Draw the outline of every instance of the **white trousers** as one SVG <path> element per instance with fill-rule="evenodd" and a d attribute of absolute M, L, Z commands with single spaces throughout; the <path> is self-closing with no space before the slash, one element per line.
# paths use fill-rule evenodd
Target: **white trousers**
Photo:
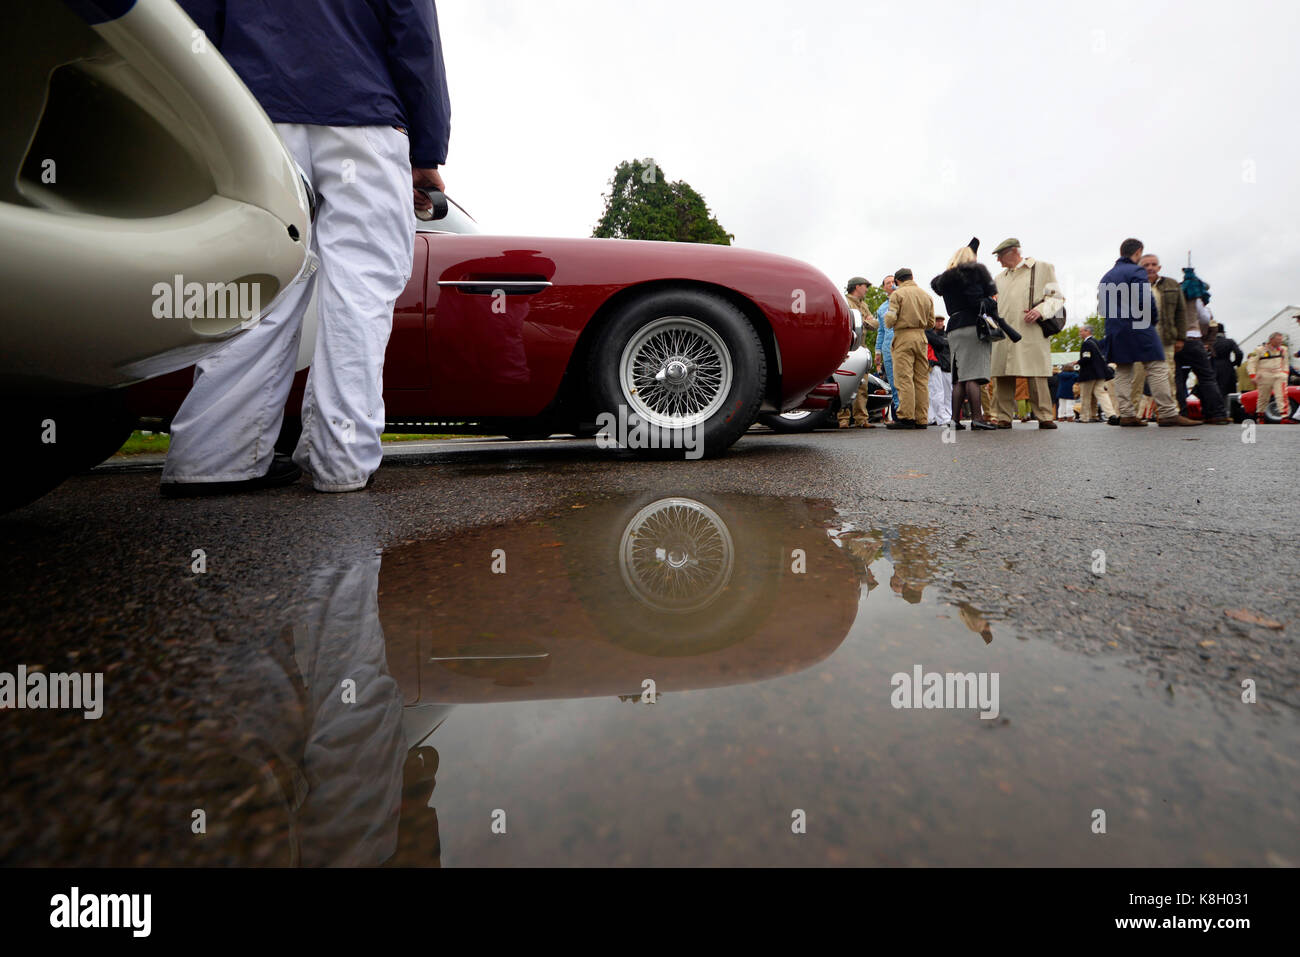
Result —
<path fill-rule="evenodd" d="M 316 187 L 320 203 L 311 242 L 320 264 L 314 275 L 296 284 L 258 324 L 197 364 L 193 386 L 174 420 L 162 482 L 232 482 L 259 477 L 269 469 L 292 381 L 304 314 L 315 290 L 319 325 L 302 408 L 303 433 L 293 457 L 319 491 L 344 492 L 363 488 L 382 460 L 380 437 L 385 421 L 381 374 L 396 301 L 411 276 L 415 228 L 408 138 L 391 127 L 331 127 L 295 124 L 276 124 L 285 144 Z"/>
<path fill-rule="evenodd" d="M 301 813 L 302 866 L 378 866 L 394 854 L 397 841 L 403 765 L 407 750 L 402 723 L 404 693 L 389 671 L 377 597 L 381 559 L 376 557 L 348 565 L 330 566 L 313 574 L 308 591 L 308 606 L 294 630 L 294 654 L 309 695 L 311 715 L 303 762 L 308 791 Z"/>
<path fill-rule="evenodd" d="M 952 380 L 950 372 L 944 372 L 939 366 L 935 366 L 930 369 L 928 384 L 929 406 L 928 424 L 947 424 L 952 418 Z"/>

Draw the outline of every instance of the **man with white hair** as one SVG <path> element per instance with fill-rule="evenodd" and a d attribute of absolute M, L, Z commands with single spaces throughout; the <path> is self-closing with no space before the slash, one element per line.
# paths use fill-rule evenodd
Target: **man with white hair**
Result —
<path fill-rule="evenodd" d="M 1023 333 L 1018 343 L 1005 338 L 992 343 L 991 370 L 996 402 L 995 416 L 998 429 L 1010 429 L 1015 415 L 1015 385 L 1017 376 L 1027 379 L 1033 412 L 1040 429 L 1056 429 L 1056 404 L 1049 395 L 1048 380 L 1051 374 L 1051 338 L 1039 323 L 1056 317 L 1061 313 L 1065 302 L 1052 264 L 1021 255 L 1019 239 L 1009 238 L 995 246 L 994 255 L 1003 269 L 995 278 L 998 310 L 1003 320 Z"/>
<path fill-rule="evenodd" d="M 1091 325 L 1084 325 L 1081 330 L 1083 340 L 1081 345 L 1079 365 L 1079 380 L 1081 404 L 1081 422 L 1093 422 L 1093 405 L 1099 406 L 1103 422 L 1117 415 L 1110 395 L 1109 382 L 1111 371 L 1104 353 Z"/>

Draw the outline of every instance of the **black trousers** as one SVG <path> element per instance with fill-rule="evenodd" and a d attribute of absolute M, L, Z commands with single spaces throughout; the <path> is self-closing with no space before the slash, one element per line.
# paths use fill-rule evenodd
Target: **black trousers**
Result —
<path fill-rule="evenodd" d="M 1220 391 L 1216 373 L 1210 358 L 1200 338 L 1188 338 L 1183 347 L 1176 355 L 1178 393 L 1182 402 L 1186 395 L 1186 385 L 1189 372 L 1195 372 L 1197 379 L 1195 392 L 1201 403 L 1203 419 L 1226 417 L 1225 401 Z"/>

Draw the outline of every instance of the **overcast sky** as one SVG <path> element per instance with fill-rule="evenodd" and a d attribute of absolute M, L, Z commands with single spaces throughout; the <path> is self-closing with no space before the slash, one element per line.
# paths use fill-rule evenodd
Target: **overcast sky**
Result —
<path fill-rule="evenodd" d="M 875 282 L 898 266 L 910 266 L 924 286 L 973 235 L 981 237 L 981 259 L 995 271 L 991 248 L 1008 235 L 1022 239 L 1024 253 L 1055 263 L 1073 322 L 1093 311 L 1097 282 L 1130 234 L 1161 256 L 1165 274 L 1181 279 L 1189 248 L 1198 272 L 1212 286 L 1212 308 L 1231 334 L 1244 336 L 1287 304 L 1300 305 L 1300 47 L 1300 7 L 1280 0 L 1120 4 L 722 0 L 438 0 L 453 109 L 447 188 L 491 233 L 587 237 L 602 212 L 601 194 L 619 160 L 654 157 L 670 179 L 684 179 L 699 191 L 737 244 L 811 261 L 839 284 L 858 272 Z"/>

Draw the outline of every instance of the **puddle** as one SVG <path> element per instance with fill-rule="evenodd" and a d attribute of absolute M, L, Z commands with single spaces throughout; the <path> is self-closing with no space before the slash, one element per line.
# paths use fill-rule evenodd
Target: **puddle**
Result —
<path fill-rule="evenodd" d="M 940 529 L 852 525 L 826 504 L 796 499 L 648 493 L 634 499 L 586 502 L 531 522 L 391 548 L 381 557 L 306 575 L 307 612 L 289 632 L 231 662 L 214 662 L 205 688 L 175 688 L 176 698 L 200 703 L 148 726 L 108 716 L 77 729 L 85 744 L 76 754 L 45 754 L 37 732 L 7 771 L 0 859 L 9 863 L 531 865 L 1254 865 L 1300 863 L 1296 808 L 1300 724 L 1293 716 L 1193 694 L 1170 695 L 1111 657 L 1091 658 L 1019 636 L 985 609 L 941 601 L 934 562 Z M 950 700 L 962 682 L 930 686 L 929 675 L 972 675 L 972 699 Z M 932 690 L 962 707 L 930 708 Z M 202 810 L 205 831 L 194 834 L 195 810 Z M 43 789 L 59 800 L 31 801 Z"/>

